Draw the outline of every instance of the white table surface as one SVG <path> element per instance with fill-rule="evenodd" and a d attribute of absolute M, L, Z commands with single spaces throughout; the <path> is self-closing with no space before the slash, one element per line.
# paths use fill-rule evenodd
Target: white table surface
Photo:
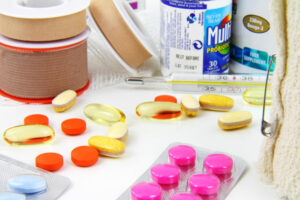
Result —
<path fill-rule="evenodd" d="M 69 110 L 63 113 L 55 113 L 49 105 L 32 105 L 0 106 L 0 132 L 3 133 L 7 128 L 22 124 L 25 116 L 30 114 L 39 113 L 47 115 L 50 120 L 50 125 L 56 132 L 55 140 L 50 144 L 42 146 L 12 147 L 0 139 L 0 153 L 34 166 L 35 157 L 41 153 L 48 152 L 56 152 L 62 154 L 64 158 L 64 166 L 56 173 L 70 178 L 72 184 L 69 190 L 59 199 L 66 200 L 94 200 L 98 199 L 105 200 L 114 200 L 136 180 L 152 163 L 169 144 L 175 142 L 182 142 L 218 151 L 222 151 L 239 156 L 249 164 L 248 170 L 226 199 L 229 200 L 279 200 L 270 186 L 264 185 L 260 180 L 255 167 L 263 137 L 260 133 L 261 107 L 246 105 L 240 96 L 233 96 L 235 103 L 233 111 L 244 110 L 252 111 L 253 117 L 253 123 L 247 128 L 229 132 L 222 131 L 217 125 L 217 119 L 222 113 L 202 110 L 197 118 L 184 118 L 174 122 L 148 121 L 141 120 L 135 113 L 135 108 L 139 103 L 153 100 L 155 96 L 162 94 L 171 94 L 180 99 L 183 93 L 175 93 L 171 91 L 143 89 L 139 88 L 129 88 L 124 85 L 117 85 L 86 93 L 79 97 L 75 105 Z M 97 124 L 85 118 L 83 111 L 84 106 L 90 103 L 100 103 L 114 106 L 120 109 L 126 114 L 129 127 L 129 137 L 126 143 L 126 151 L 123 157 L 118 159 L 100 158 L 97 164 L 88 168 L 81 168 L 74 165 L 70 159 L 70 152 L 77 146 L 86 145 L 89 138 L 95 135 L 105 135 L 109 127 Z M 60 129 L 60 124 L 64 119 L 78 117 L 87 120 L 87 131 L 81 136 L 72 137 L 64 135 Z M 201 94 L 194 94 L 198 98 Z"/>

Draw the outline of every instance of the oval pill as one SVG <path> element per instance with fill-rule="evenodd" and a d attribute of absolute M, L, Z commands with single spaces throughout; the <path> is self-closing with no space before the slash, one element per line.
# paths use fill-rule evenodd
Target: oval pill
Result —
<path fill-rule="evenodd" d="M 154 101 L 155 101 L 162 102 L 160 101 L 166 102 L 170 102 L 177 103 L 177 98 L 171 95 L 160 95 L 156 97 L 155 97 Z"/>
<path fill-rule="evenodd" d="M 110 128 L 107 134 L 108 138 L 109 137 L 123 141 L 125 141 L 127 139 L 128 135 L 128 125 L 124 122 L 118 122 L 114 124 L 110 127 Z"/>
<path fill-rule="evenodd" d="M 30 175 L 21 175 L 23 176 L 19 176 L 9 179 L 8 181 L 8 185 L 10 189 L 16 192 L 22 193 L 25 194 L 32 194 L 41 192 L 46 190 L 47 188 L 47 184 L 44 178 L 38 176 Z"/>
<path fill-rule="evenodd" d="M 201 198 L 193 194 L 189 193 L 178 193 L 180 194 L 176 194 L 170 199 L 173 200 L 202 200 Z"/>
<path fill-rule="evenodd" d="M 162 192 L 162 190 L 160 186 L 154 183 L 143 182 L 135 185 L 131 188 L 131 199 L 134 200 L 161 200 Z"/>
<path fill-rule="evenodd" d="M 125 122 L 126 118 L 125 114 L 120 110 L 111 106 L 100 104 L 90 104 L 86 106 L 85 105 L 84 112 L 85 116 L 91 120 L 97 123 L 103 124 L 105 125 L 109 125 L 109 126 L 117 122 Z"/>
<path fill-rule="evenodd" d="M 204 160 L 204 168 L 205 168 L 207 172 L 212 173 L 218 175 L 228 174 L 231 173 L 233 166 L 233 161 L 231 157 L 224 154 L 210 154 L 212 155 L 208 155 Z"/>
<path fill-rule="evenodd" d="M 257 105 L 263 105 L 264 101 L 264 93 L 265 89 L 263 88 L 249 88 L 251 89 L 247 89 L 243 94 L 243 100 L 250 104 Z M 266 105 L 271 105 L 272 103 L 271 92 L 269 88 L 267 90 L 266 98 L 266 102 L 265 100 Z"/>
<path fill-rule="evenodd" d="M 72 106 L 75 102 L 77 97 L 77 93 L 75 91 L 71 90 L 67 90 L 57 95 L 52 101 L 52 106 L 54 111 L 59 112 L 63 112 L 67 110 L 72 107 Z"/>
<path fill-rule="evenodd" d="M 252 121 L 252 115 L 250 112 L 246 111 L 238 111 L 236 112 L 230 112 L 225 114 L 220 117 L 219 116 L 218 123 L 219 127 L 225 130 L 229 130 L 236 129 L 248 126 Z"/>
<path fill-rule="evenodd" d="M 84 120 L 77 118 L 70 118 L 72 119 L 68 119 L 62 122 L 61 127 L 62 131 L 67 135 L 73 136 L 83 134 L 86 129 L 86 122 Z"/>
<path fill-rule="evenodd" d="M 234 104 L 234 100 L 232 98 L 225 96 L 221 95 L 207 94 L 206 95 L 202 95 L 199 99 L 200 104 L 203 109 L 211 110 L 216 111 L 227 111 L 231 110 Z"/>
<path fill-rule="evenodd" d="M 0 200 L 26 200 L 26 196 L 22 194 L 12 193 L 0 193 Z"/>
<path fill-rule="evenodd" d="M 159 184 L 174 184 L 178 183 L 180 176 L 180 170 L 177 166 L 169 164 L 158 164 L 151 168 L 151 176 L 153 181 Z"/>
<path fill-rule="evenodd" d="M 60 154 L 56 153 L 45 153 L 38 155 L 36 158 L 36 167 L 49 171 L 53 172 L 59 170 L 63 165 L 63 158 Z"/>
<path fill-rule="evenodd" d="M 200 110 L 200 105 L 196 98 L 194 96 L 187 94 L 188 95 L 184 95 L 181 100 L 181 105 L 183 110 L 188 117 L 193 117 L 197 116 Z"/>
<path fill-rule="evenodd" d="M 89 146 L 91 146 L 95 148 L 99 151 L 99 154 L 104 156 L 111 157 L 119 157 L 124 153 L 125 149 L 125 145 L 123 142 L 113 138 L 102 136 L 92 136 L 88 141 Z"/>
<path fill-rule="evenodd" d="M 136 108 L 136 112 L 139 117 L 146 119 L 162 119 L 160 120 L 167 119 L 175 119 L 180 117 L 182 113 L 181 111 L 181 107 L 179 104 L 171 102 L 144 102 L 146 103 L 139 104 Z"/>
<path fill-rule="evenodd" d="M 4 140 L 10 144 L 26 145 L 27 144 L 36 144 L 43 143 L 51 141 L 54 137 L 54 131 L 51 127 L 43 125 L 21 125 L 23 126 L 18 126 L 7 129 L 4 133 Z"/>
<path fill-rule="evenodd" d="M 192 192 L 199 195 L 212 195 L 217 194 L 219 189 L 220 183 L 220 181 L 216 176 L 208 174 L 197 174 L 190 177 L 188 182 L 189 184 L 189 186 Z"/>
<path fill-rule="evenodd" d="M 24 125 L 26 125 L 39 124 L 48 126 L 49 124 L 49 120 L 47 116 L 40 114 L 34 114 L 32 115 L 26 116 L 24 119 Z"/>
<path fill-rule="evenodd" d="M 72 150 L 71 155 L 71 159 L 74 164 L 80 167 L 89 167 L 97 163 L 98 159 L 99 159 L 99 155 L 98 151 L 94 147 L 84 146 L 80 146 Z"/>

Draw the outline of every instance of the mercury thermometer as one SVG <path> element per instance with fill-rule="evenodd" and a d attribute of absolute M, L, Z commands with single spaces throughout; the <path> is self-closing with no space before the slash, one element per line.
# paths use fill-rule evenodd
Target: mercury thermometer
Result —
<path fill-rule="evenodd" d="M 222 93 L 243 93 L 246 89 L 256 87 L 265 87 L 266 75 L 262 74 L 233 74 L 211 75 L 207 75 L 192 73 L 174 73 L 169 76 L 165 77 L 129 77 L 125 79 L 126 83 L 136 85 L 140 85 L 156 87 L 163 87 L 163 85 L 170 89 L 179 91 L 194 92 L 199 92 Z"/>

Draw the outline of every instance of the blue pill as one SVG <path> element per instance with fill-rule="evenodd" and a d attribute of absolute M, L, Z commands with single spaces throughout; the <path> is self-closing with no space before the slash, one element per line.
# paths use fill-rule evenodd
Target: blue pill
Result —
<path fill-rule="evenodd" d="M 0 200 L 26 200 L 26 196 L 22 194 L 12 193 L 0 193 Z"/>
<path fill-rule="evenodd" d="M 38 193 L 43 191 L 46 190 L 47 186 L 46 182 L 43 177 L 27 175 L 21 175 L 23 176 L 18 176 L 10 179 L 8 180 L 8 184 L 9 188 L 17 192 L 25 194 L 29 194 Z"/>

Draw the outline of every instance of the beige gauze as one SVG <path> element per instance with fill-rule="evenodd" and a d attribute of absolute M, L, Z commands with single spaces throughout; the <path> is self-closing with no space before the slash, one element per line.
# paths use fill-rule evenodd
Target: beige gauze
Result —
<path fill-rule="evenodd" d="M 276 65 L 272 80 L 272 98 L 273 102 L 270 115 L 271 117 L 270 121 L 273 122 L 278 117 L 279 121 L 278 123 L 279 127 L 276 133 L 271 137 L 265 139 L 262 149 L 258 165 L 258 169 L 265 181 L 275 186 L 281 196 L 289 200 L 300 200 L 300 0 L 271 0 L 272 23 L 276 40 Z"/>

